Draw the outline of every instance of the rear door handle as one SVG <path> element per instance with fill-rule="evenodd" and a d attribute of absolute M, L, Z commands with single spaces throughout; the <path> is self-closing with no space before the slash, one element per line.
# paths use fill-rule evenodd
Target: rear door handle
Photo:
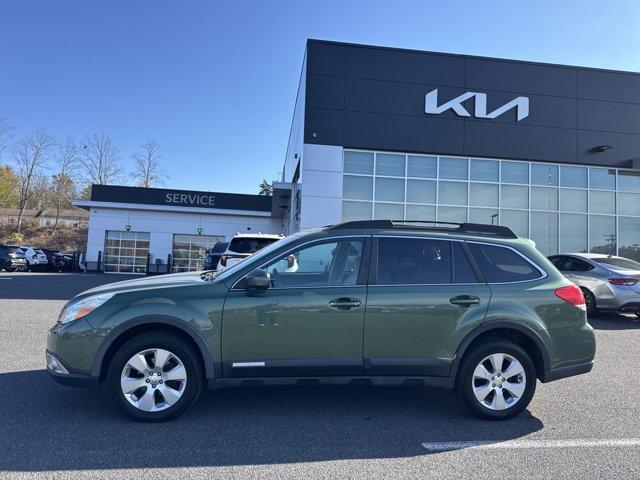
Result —
<path fill-rule="evenodd" d="M 361 305 L 361 301 L 358 299 L 342 297 L 342 298 L 333 299 L 329 302 L 329 306 L 336 309 L 343 310 L 348 310 L 355 307 L 359 307 Z"/>
<path fill-rule="evenodd" d="M 480 303 L 479 297 L 467 295 L 463 295 L 455 297 L 450 299 L 450 303 L 463 308 L 467 308 L 476 305 Z"/>

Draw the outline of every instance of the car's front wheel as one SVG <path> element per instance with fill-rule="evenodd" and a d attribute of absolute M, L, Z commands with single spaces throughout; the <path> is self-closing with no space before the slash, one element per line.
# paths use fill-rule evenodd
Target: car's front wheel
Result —
<path fill-rule="evenodd" d="M 499 338 L 485 340 L 465 355 L 457 380 L 456 390 L 473 413 L 482 418 L 497 420 L 502 420 L 514 417 L 523 411 L 531 401 L 536 387 L 536 372 L 534 364 L 528 354 L 518 345 L 505 339 Z"/>
<path fill-rule="evenodd" d="M 139 421 L 152 422 L 167 421 L 180 415 L 195 403 L 202 389 L 203 377 L 199 356 L 189 342 L 177 335 L 165 332 L 155 331 L 136 336 L 125 343 L 117 350 L 110 363 L 107 374 L 107 379 L 109 394 L 113 402 L 119 410 L 129 417 Z"/>

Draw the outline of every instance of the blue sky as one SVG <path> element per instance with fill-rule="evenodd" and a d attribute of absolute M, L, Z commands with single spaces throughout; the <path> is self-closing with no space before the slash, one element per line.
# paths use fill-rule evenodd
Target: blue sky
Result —
<path fill-rule="evenodd" d="M 160 146 L 163 166 L 169 175 L 167 187 L 255 193 L 261 178 L 275 179 L 284 157 L 306 38 L 311 38 L 636 71 L 640 71 L 640 1 L 618 1 L 426 1 L 232 1 L 182 2 L 176 1 L 0 0 L 0 117 L 5 117 L 21 137 L 42 126 L 59 138 L 69 135 L 79 138 L 94 132 L 108 133 L 120 149 L 124 164 L 146 137 L 154 137 Z"/>

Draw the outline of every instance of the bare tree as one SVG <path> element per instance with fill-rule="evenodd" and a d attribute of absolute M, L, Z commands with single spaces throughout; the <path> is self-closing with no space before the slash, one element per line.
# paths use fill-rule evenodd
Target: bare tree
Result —
<path fill-rule="evenodd" d="M 0 118 L 0 159 L 1 161 L 4 151 L 8 148 L 10 140 L 14 137 L 11 132 L 14 129 L 7 123 L 5 118 Z"/>
<path fill-rule="evenodd" d="M 22 219 L 27 204 L 34 195 L 37 190 L 36 188 L 40 182 L 39 179 L 43 177 L 43 171 L 46 167 L 47 161 L 51 150 L 55 144 L 53 137 L 47 133 L 44 129 L 39 129 L 31 136 L 17 143 L 12 150 L 12 154 L 16 167 L 18 178 L 19 202 L 19 211 L 17 225 L 17 231 L 20 232 Z"/>
<path fill-rule="evenodd" d="M 52 184 L 50 190 L 51 202 L 56 209 L 55 219 L 53 229 L 57 230 L 61 210 L 64 208 L 69 208 L 76 193 L 76 185 L 74 179 L 75 174 L 78 163 L 78 149 L 73 137 L 67 137 L 63 143 L 59 145 L 54 156 L 54 160 L 58 171 L 52 176 Z"/>
<path fill-rule="evenodd" d="M 168 177 L 161 168 L 159 161 L 161 157 L 159 154 L 159 148 L 154 139 L 147 139 L 147 143 L 140 146 L 141 151 L 131 156 L 134 161 L 134 168 L 132 174 L 138 186 L 146 188 L 155 186 L 159 184 L 163 184 Z"/>
<path fill-rule="evenodd" d="M 83 148 L 82 154 L 79 159 L 79 163 L 85 180 L 89 183 L 98 184 L 107 184 L 116 182 L 122 177 L 123 170 L 120 164 L 120 154 L 109 136 L 103 133 L 101 134 L 93 134 L 85 138 Z"/>

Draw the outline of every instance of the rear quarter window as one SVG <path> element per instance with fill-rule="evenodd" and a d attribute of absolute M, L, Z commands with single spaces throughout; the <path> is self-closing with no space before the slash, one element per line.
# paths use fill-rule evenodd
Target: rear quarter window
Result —
<path fill-rule="evenodd" d="M 500 283 L 532 280 L 542 277 L 540 271 L 524 258 L 512 250 L 504 247 L 491 245 L 472 243 L 468 243 L 471 251 L 488 283 Z"/>

